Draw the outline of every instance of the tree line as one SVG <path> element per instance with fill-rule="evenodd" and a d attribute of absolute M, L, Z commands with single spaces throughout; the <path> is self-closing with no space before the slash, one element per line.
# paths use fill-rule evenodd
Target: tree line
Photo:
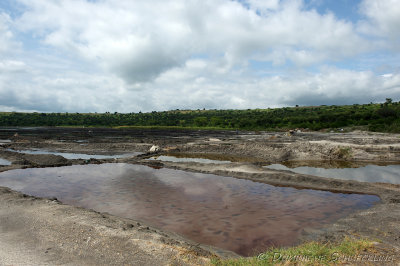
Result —
<path fill-rule="evenodd" d="M 362 127 L 370 131 L 391 132 L 400 132 L 400 102 L 393 102 L 389 97 L 385 103 L 379 104 L 372 103 L 360 105 L 356 104 L 339 106 L 334 105 L 330 106 L 289 107 L 269 109 L 227 110 L 177 110 L 160 112 L 138 113 L 50 113 L 34 113 L 6 112 L 0 113 L 0 126 L 81 126 L 114 127 L 123 126 L 146 127 L 168 127 L 191 128 L 235 129 L 248 130 L 287 130 L 296 128 L 313 130 L 330 129 L 335 129 L 347 127 Z"/>

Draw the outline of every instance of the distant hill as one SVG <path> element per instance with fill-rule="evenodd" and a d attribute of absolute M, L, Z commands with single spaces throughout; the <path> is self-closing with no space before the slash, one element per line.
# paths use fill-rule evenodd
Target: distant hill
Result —
<path fill-rule="evenodd" d="M 389 132 L 400 132 L 400 103 L 387 99 L 385 103 L 377 104 L 350 105 L 338 106 L 324 106 L 290 107 L 266 109 L 230 110 L 180 110 L 144 113 L 68 113 L 30 113 L 8 112 L 0 113 L 0 126 L 65 126 L 110 127 L 135 127 L 180 128 L 218 129 L 263 130 L 279 131 L 299 128 L 303 130 L 337 130 L 343 128 L 359 128 L 372 131 Z"/>

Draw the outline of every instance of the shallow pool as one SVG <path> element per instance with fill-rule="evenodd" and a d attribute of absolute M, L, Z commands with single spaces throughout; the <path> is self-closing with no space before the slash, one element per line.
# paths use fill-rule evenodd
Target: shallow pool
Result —
<path fill-rule="evenodd" d="M 228 155 L 224 154 L 210 153 L 194 153 L 174 152 L 170 152 L 165 155 L 168 160 L 179 162 L 188 162 L 213 163 L 219 164 L 226 163 L 237 162 L 260 163 L 264 163 L 265 161 L 261 159 L 255 157 L 243 156 Z"/>
<path fill-rule="evenodd" d="M 5 159 L 0 158 L 0 166 L 7 166 L 13 164 L 11 162 Z"/>
<path fill-rule="evenodd" d="M 348 180 L 353 180 L 365 182 L 380 182 L 396 184 L 400 184 L 400 165 L 388 165 L 384 166 L 374 165 L 368 165 L 360 167 L 354 168 L 326 168 L 310 167 L 306 166 L 290 168 L 284 165 L 280 164 L 273 164 L 265 167 L 277 170 L 287 170 L 298 173 L 311 175 L 323 177 L 327 177 Z"/>
<path fill-rule="evenodd" d="M 87 160 L 92 158 L 97 159 L 101 159 L 120 158 L 124 158 L 138 155 L 143 153 L 140 152 L 134 152 L 122 154 L 115 154 L 111 155 L 101 154 L 91 154 L 75 153 L 59 152 L 55 152 L 41 149 L 23 150 L 15 150 L 9 149 L 7 150 L 20 153 L 31 154 L 49 154 L 58 155 L 63 157 L 67 159 L 83 159 Z"/>
<path fill-rule="evenodd" d="M 306 190 L 284 187 L 277 187 L 242 179 L 168 169 L 154 169 L 143 165 L 121 164 L 104 164 L 100 165 L 81 165 L 52 168 L 40 168 L 13 170 L 0 173 L 0 186 L 5 186 L 31 195 L 45 197 L 56 197 L 62 202 L 145 222 L 153 226 L 181 234 L 192 240 L 230 250 L 242 255 L 254 255 L 272 246 L 287 246 L 295 243 L 301 231 L 306 228 L 318 228 L 357 210 L 369 208 L 380 199 L 376 196 L 366 195 L 333 193 L 324 191 Z"/>
<path fill-rule="evenodd" d="M 208 164 L 212 163 L 214 164 L 218 164 L 231 163 L 231 161 L 214 160 L 202 158 L 184 157 L 179 157 L 167 155 L 163 155 L 159 156 L 154 156 L 149 158 L 149 160 L 169 161 L 170 162 L 195 162 Z"/>

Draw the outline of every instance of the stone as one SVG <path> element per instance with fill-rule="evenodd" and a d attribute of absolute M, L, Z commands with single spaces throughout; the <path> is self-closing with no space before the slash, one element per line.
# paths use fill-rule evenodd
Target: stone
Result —
<path fill-rule="evenodd" d="M 149 150 L 149 152 L 153 152 L 151 153 L 157 152 L 161 150 L 159 146 L 155 145 L 153 145 Z"/>

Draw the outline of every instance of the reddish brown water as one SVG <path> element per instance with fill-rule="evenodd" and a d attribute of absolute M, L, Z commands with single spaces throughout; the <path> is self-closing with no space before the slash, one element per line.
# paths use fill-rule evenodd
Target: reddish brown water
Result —
<path fill-rule="evenodd" d="M 41 168 L 7 171 L 0 174 L 0 186 L 5 186 L 32 195 L 46 197 L 56 197 L 63 202 L 142 221 L 154 226 L 179 233 L 195 241 L 230 250 L 242 255 L 253 255 L 270 246 L 287 246 L 295 243 L 301 231 L 305 228 L 317 228 L 357 210 L 367 208 L 380 199 L 376 196 L 352 194 L 345 194 L 271 186 L 266 184 L 226 177 L 167 169 L 154 169 L 146 166 L 125 164 L 104 164 L 100 165 L 71 166 L 55 168 Z"/>

